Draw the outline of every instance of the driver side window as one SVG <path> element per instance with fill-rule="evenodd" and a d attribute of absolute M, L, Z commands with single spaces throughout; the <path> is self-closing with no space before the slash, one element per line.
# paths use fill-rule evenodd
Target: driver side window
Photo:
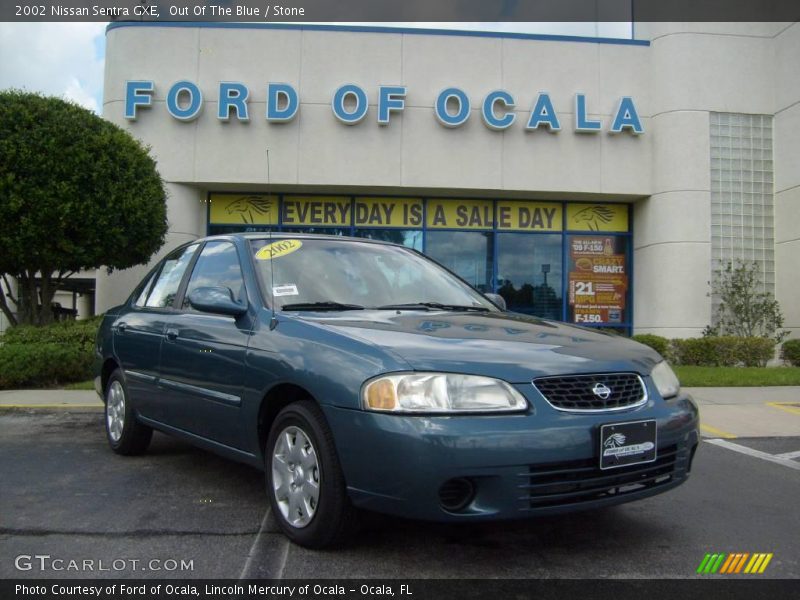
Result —
<path fill-rule="evenodd" d="M 213 241 L 206 244 L 200 254 L 193 270 L 184 296 L 182 310 L 192 310 L 188 298 L 192 291 L 201 287 L 226 287 L 231 290 L 233 300 L 244 302 L 246 298 L 244 282 L 238 255 L 235 247 L 231 242 Z"/>

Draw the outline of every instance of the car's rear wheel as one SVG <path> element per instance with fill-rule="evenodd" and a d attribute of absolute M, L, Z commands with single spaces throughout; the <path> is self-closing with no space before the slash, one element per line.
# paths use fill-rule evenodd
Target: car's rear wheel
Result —
<path fill-rule="evenodd" d="M 267 491 L 272 512 L 282 531 L 294 542 L 307 547 L 318 548 L 340 544 L 350 536 L 356 527 L 357 515 L 348 498 L 344 479 L 335 449 L 332 434 L 319 407 L 313 402 L 305 400 L 290 404 L 278 414 L 271 428 L 265 448 L 265 464 Z"/>
<path fill-rule="evenodd" d="M 111 449 L 118 454 L 127 455 L 137 455 L 145 452 L 152 438 L 152 429 L 137 420 L 129 399 L 127 388 L 121 371 L 117 369 L 111 375 L 106 386 L 105 399 L 105 421 L 107 437 Z"/>

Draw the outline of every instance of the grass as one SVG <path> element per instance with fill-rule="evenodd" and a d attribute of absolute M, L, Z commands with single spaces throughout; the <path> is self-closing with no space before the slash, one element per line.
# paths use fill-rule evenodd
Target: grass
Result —
<path fill-rule="evenodd" d="M 87 380 L 89 381 L 77 382 L 64 385 L 64 389 L 69 390 L 95 390 L 94 384 L 94 380 Z"/>
<path fill-rule="evenodd" d="M 688 387 L 745 387 L 768 386 L 800 386 L 800 367 L 780 367 L 770 368 L 748 367 L 709 367 L 687 366 L 673 366 L 682 386 Z"/>

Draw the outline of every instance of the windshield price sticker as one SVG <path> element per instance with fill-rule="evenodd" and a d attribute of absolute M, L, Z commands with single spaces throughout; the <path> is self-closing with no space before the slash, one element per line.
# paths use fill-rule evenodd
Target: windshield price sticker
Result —
<path fill-rule="evenodd" d="M 273 286 L 272 290 L 275 297 L 286 296 L 294 296 L 299 295 L 298 289 L 295 284 L 281 284 L 279 285 Z"/>

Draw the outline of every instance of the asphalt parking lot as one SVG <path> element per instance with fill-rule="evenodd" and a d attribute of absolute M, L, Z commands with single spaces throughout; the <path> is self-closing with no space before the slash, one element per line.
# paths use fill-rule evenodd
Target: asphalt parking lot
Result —
<path fill-rule="evenodd" d="M 442 526 L 371 515 L 354 544 L 339 550 L 311 551 L 289 544 L 281 534 L 271 532 L 261 473 L 156 433 L 149 454 L 135 458 L 119 457 L 107 449 L 100 410 L 36 410 L 0 411 L 0 578 L 83 577 L 258 578 L 533 578 L 562 577 L 677 578 L 692 577 L 706 552 L 769 552 L 775 555 L 762 577 L 800 578 L 800 520 L 798 516 L 800 469 L 706 442 L 701 445 L 689 483 L 665 494 L 624 506 L 554 518 L 473 526 Z M 29 570 L 17 570 L 14 559 L 21 555 L 49 555 L 51 560 L 94 560 L 93 570 L 41 570 L 33 559 Z M 789 456 L 800 449 L 800 437 L 737 439 L 738 444 L 765 454 Z M 100 558 L 108 568 L 114 560 L 125 560 L 122 570 L 97 571 Z M 180 570 L 180 561 L 191 562 L 191 569 Z"/>

